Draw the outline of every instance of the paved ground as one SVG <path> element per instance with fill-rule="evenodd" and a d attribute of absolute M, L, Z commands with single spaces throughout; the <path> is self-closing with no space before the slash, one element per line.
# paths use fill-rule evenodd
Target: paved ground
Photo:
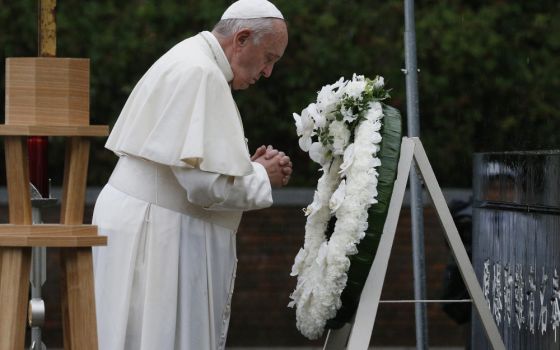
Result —
<path fill-rule="evenodd" d="M 317 347 L 232 347 L 230 348 L 226 348 L 226 350 L 320 350 L 323 348 Z M 369 349 L 378 350 L 416 350 L 416 347 L 377 347 Z M 430 347 L 430 350 L 463 350 L 463 347 Z"/>
<path fill-rule="evenodd" d="M 226 347 L 226 350 L 322 350 L 322 347 Z M 374 348 L 368 348 L 371 350 L 416 350 L 416 347 L 376 347 Z M 465 348 L 459 347 L 430 347 L 429 350 L 462 350 Z M 64 349 L 58 348 L 48 348 L 48 350 L 62 350 Z"/>

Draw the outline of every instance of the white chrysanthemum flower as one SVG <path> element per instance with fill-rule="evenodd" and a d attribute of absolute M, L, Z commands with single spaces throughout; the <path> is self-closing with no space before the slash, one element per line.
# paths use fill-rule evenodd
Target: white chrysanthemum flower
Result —
<path fill-rule="evenodd" d="M 375 157 L 371 157 L 368 162 L 367 166 L 369 167 L 367 168 L 371 168 L 373 174 L 377 176 L 377 173 L 374 168 L 381 166 L 381 162 L 379 158 Z M 375 147 L 375 145 L 372 146 Z"/>
<path fill-rule="evenodd" d="M 354 242 L 348 242 L 345 248 L 345 251 L 347 255 L 353 255 L 358 253 L 358 249 L 356 243 Z"/>
<path fill-rule="evenodd" d="M 350 130 L 348 130 L 347 126 L 344 122 L 334 120 L 329 126 L 329 134 L 333 139 L 332 146 L 332 150 L 334 155 L 342 155 L 349 141 L 350 137 Z"/>
<path fill-rule="evenodd" d="M 362 80 L 355 80 L 357 81 L 352 81 L 347 84 L 345 88 L 345 93 L 350 97 L 357 99 L 361 98 L 362 93 L 364 90 L 366 86 L 366 82 Z"/>
<path fill-rule="evenodd" d="M 374 121 L 376 121 L 382 118 L 383 114 L 382 107 L 380 103 L 378 102 L 370 102 L 368 106 L 369 106 L 369 108 L 365 115 L 365 118 Z"/>
<path fill-rule="evenodd" d="M 336 212 L 340 207 L 342 204 L 345 198 L 346 194 L 346 180 L 342 180 L 340 184 L 329 200 L 329 207 L 332 213 Z"/>
<path fill-rule="evenodd" d="M 381 142 L 382 138 L 381 134 L 378 132 L 374 132 L 372 135 L 372 137 L 371 142 L 372 142 L 376 144 L 380 142 Z M 374 144 L 373 146 L 375 146 Z"/>
<path fill-rule="evenodd" d="M 312 160 L 317 163 L 323 166 L 329 159 L 328 154 L 328 149 L 320 142 L 316 142 L 312 143 L 309 149 L 309 155 L 311 159 Z"/>
<path fill-rule="evenodd" d="M 376 122 L 372 124 L 372 130 L 375 131 L 380 131 L 382 124 L 380 120 L 377 120 Z"/>
<path fill-rule="evenodd" d="M 335 108 L 341 97 L 343 92 L 342 89 L 344 87 L 345 83 L 343 78 L 340 78 L 338 81 L 331 85 L 326 85 L 319 91 L 317 99 L 317 107 L 319 111 L 324 115 L 328 117 Z"/>
<path fill-rule="evenodd" d="M 305 258 L 307 254 L 306 250 L 304 248 L 300 248 L 299 252 L 298 253 L 295 258 L 290 275 L 293 276 L 297 276 L 300 272 L 304 264 Z"/>
<path fill-rule="evenodd" d="M 315 258 L 315 263 L 320 266 L 323 266 L 327 257 L 328 247 L 328 242 L 323 242 L 320 246 L 316 259 Z"/>
<path fill-rule="evenodd" d="M 348 145 L 344 152 L 343 157 L 343 163 L 341 164 L 339 173 L 340 173 L 342 177 L 346 176 L 347 169 L 351 166 L 354 160 L 354 143 Z"/>

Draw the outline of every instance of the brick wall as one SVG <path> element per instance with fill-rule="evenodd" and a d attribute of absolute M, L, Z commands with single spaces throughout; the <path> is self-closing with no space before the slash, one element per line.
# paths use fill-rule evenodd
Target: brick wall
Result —
<path fill-rule="evenodd" d="M 295 311 L 286 307 L 297 280 L 289 276 L 293 259 L 303 242 L 305 219 L 300 207 L 292 203 L 245 214 L 238 233 L 238 254 L 239 262 L 228 341 L 228 346 L 305 346 L 322 344 L 324 339 L 312 342 L 300 335 L 295 327 Z M 412 257 L 410 231 L 410 216 L 408 208 L 403 208 L 381 299 L 413 299 Z M 414 304 L 380 304 L 372 341 L 373 345 L 400 346 L 415 345 Z M 425 208 L 427 298 L 439 298 L 444 270 L 449 254 L 439 223 L 432 208 Z M 59 297 L 60 258 L 58 249 L 48 249 L 48 278 L 43 290 L 47 314 L 43 337 L 48 347 L 62 346 Z M 428 309 L 429 337 L 430 345 L 463 345 L 465 338 L 465 327 L 457 325 L 444 314 L 438 304 L 429 304 Z M 55 207 L 43 211 L 44 222 L 57 222 L 59 208 Z M 0 222 L 7 222 L 7 209 L 5 204 L 0 206 Z M 92 207 L 87 205 L 84 222 L 90 222 Z"/>

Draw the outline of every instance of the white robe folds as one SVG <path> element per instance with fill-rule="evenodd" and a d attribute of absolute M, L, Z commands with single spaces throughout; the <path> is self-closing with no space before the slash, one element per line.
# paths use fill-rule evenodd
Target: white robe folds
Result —
<path fill-rule="evenodd" d="M 235 176 L 247 175 L 252 172 L 241 120 L 228 83 L 233 79 L 233 73 L 225 55 L 216 38 L 210 32 L 203 32 L 198 35 L 185 40 L 175 46 L 154 63 L 137 84 L 128 99 L 106 143 L 107 148 L 119 154 L 133 155 L 171 166 L 186 167 L 196 167 L 205 171 Z"/>
<path fill-rule="evenodd" d="M 99 340 L 99 348 L 105 350 L 133 349 L 138 350 L 212 350 L 225 348 L 237 259 L 235 245 L 236 231 L 243 211 L 267 207 L 272 204 L 271 189 L 266 170 L 260 164 L 250 162 L 240 119 L 227 83 L 232 77 L 231 70 L 219 45 L 210 33 L 206 32 L 179 43 L 154 64 L 136 86 L 112 132 L 106 146 L 121 157 L 108 183 L 99 195 L 94 212 L 93 223 L 98 225 L 100 234 L 108 236 L 108 247 L 94 248 L 94 271 Z"/>

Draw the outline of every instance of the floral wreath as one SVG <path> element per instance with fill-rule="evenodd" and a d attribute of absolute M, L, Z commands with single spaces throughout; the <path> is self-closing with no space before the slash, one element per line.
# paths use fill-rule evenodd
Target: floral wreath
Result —
<path fill-rule="evenodd" d="M 291 275 L 297 277 L 297 285 L 290 297 L 289 307 L 296 307 L 296 325 L 302 334 L 310 339 L 315 339 L 321 336 L 328 321 L 334 318 L 342 305 L 341 295 L 347 284 L 349 270 L 351 263 L 349 257 L 358 253 L 358 245 L 365 235 L 368 228 L 368 209 L 378 201 L 378 172 L 381 162 L 378 153 L 381 147 L 384 106 L 381 102 L 390 96 L 384 85 L 384 79 L 378 76 L 373 80 L 354 74 L 351 80 L 340 79 L 332 85 L 326 85 L 319 91 L 316 103 L 312 103 L 299 114 L 294 114 L 300 148 L 309 154 L 311 159 L 320 164 L 322 173 L 312 203 L 303 211 L 307 217 L 304 244 L 296 256 Z M 327 234 L 329 223 L 334 215 L 336 222 L 331 236 Z M 399 139 L 400 143 L 400 116 L 398 116 Z"/>

